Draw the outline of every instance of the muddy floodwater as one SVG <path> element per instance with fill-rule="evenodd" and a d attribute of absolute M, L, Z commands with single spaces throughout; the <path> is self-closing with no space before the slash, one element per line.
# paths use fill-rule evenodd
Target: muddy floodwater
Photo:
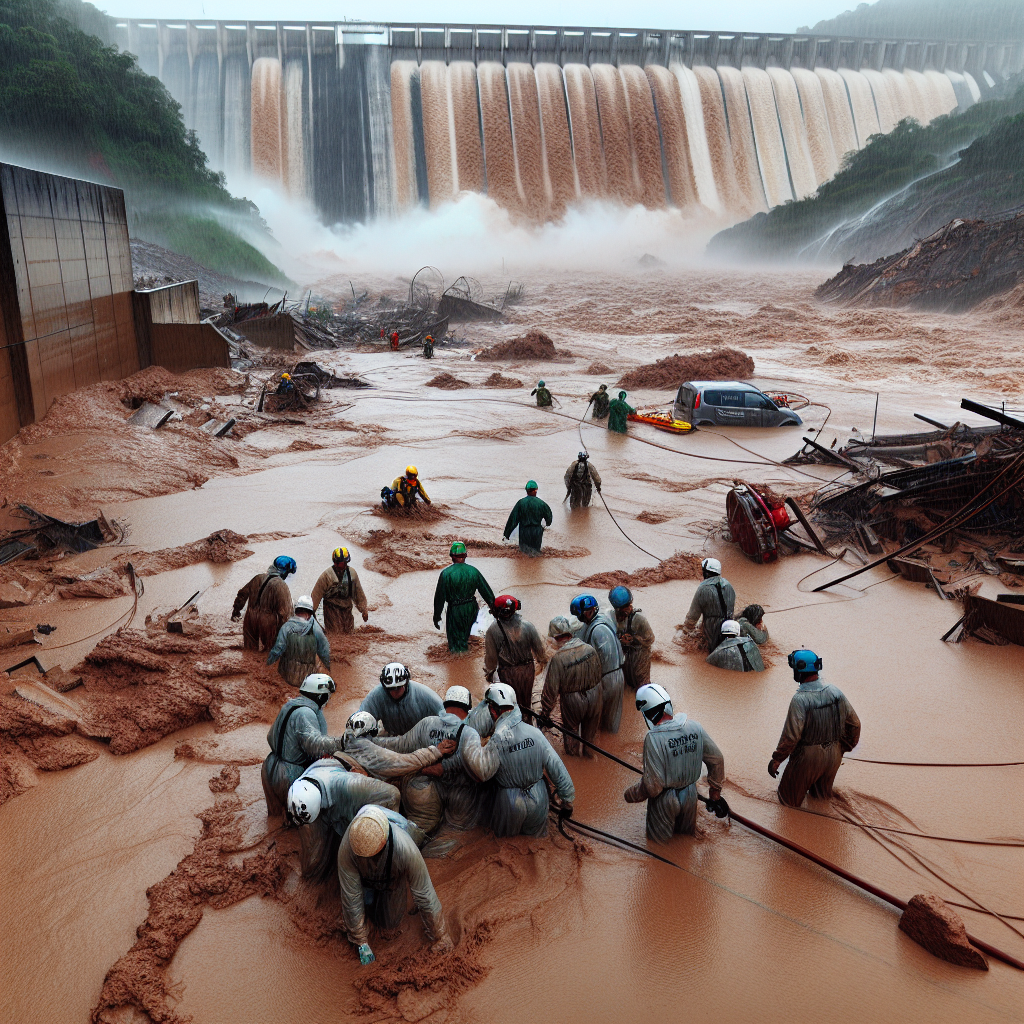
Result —
<path fill-rule="evenodd" d="M 431 618 L 435 580 L 453 536 L 490 544 L 469 553 L 497 593 L 514 593 L 540 631 L 583 589 L 606 601 L 608 586 L 580 587 L 591 574 L 651 567 L 678 552 L 719 557 L 741 607 L 760 602 L 771 637 L 764 674 L 723 673 L 675 642 L 697 581 L 678 578 L 632 590 L 656 632 L 652 676 L 715 740 L 725 755 L 727 801 L 738 811 L 903 899 L 933 891 L 955 906 L 971 933 L 1024 960 L 1024 767 L 922 767 L 871 762 L 1024 762 L 1024 653 L 1020 647 L 940 643 L 961 607 L 880 567 L 822 594 L 812 588 L 858 565 L 805 552 L 759 567 L 723 538 L 725 493 L 736 479 L 768 483 L 781 494 L 806 495 L 839 474 L 839 467 L 780 465 L 812 427 L 823 446 L 870 432 L 878 393 L 878 433 L 913 431 L 916 411 L 944 421 L 983 422 L 959 409 L 960 398 L 1024 405 L 1019 313 L 996 304 L 964 317 L 818 308 L 809 297 L 822 275 L 673 274 L 654 269 L 639 277 L 527 279 L 525 300 L 506 325 L 459 326 L 466 343 L 425 362 L 417 352 L 327 353 L 322 362 L 365 376 L 373 390 L 325 392 L 326 411 L 217 443 L 220 461 L 177 436 L 132 450 L 117 427 L 94 418 L 28 441 L 0 465 L 13 498 L 46 508 L 47 490 L 130 525 L 129 544 L 143 552 L 174 548 L 227 528 L 246 538 L 253 555 L 224 563 L 200 562 L 148 575 L 134 623 L 201 590 L 200 611 L 226 629 L 236 591 L 280 553 L 296 558 L 291 594 L 309 593 L 339 543 L 350 547 L 377 626 L 333 647 L 338 692 L 324 712 L 335 736 L 388 661 L 406 661 L 414 678 L 441 692 L 454 683 L 482 695 L 482 645 L 458 660 L 441 656 Z M 451 855 L 427 862 L 458 948 L 449 958 L 430 957 L 415 914 L 395 941 L 374 941 L 377 963 L 364 969 L 339 930 L 336 883 L 314 891 L 298 878 L 295 838 L 267 818 L 258 775 L 270 714 L 246 712 L 244 672 L 213 716 L 121 756 L 99 743 L 96 759 L 62 771 L 40 772 L 0 809 L 0 1020 L 23 1023 L 156 1020 L 243 1024 L 339 1020 L 516 1023 L 527 1021 L 1018 1021 L 1024 1018 L 1024 973 L 992 959 L 987 973 L 940 962 L 898 930 L 895 909 L 753 832 L 699 812 L 699 836 L 647 843 L 643 807 L 621 800 L 637 776 L 605 758 L 565 759 L 576 786 L 576 818 L 661 854 L 679 867 L 592 840 L 467 837 Z M 664 355 L 727 344 L 754 357 L 754 384 L 809 396 L 803 428 L 707 430 L 676 437 L 636 423 L 624 438 L 581 416 L 597 386 Z M 800 810 L 781 807 L 767 771 L 795 685 L 784 655 L 796 647 L 812 647 L 861 717 L 862 739 L 839 771 L 835 802 L 809 799 Z M 166 963 L 150 1009 L 101 1007 L 106 974 L 132 947 L 160 886 L 182 860 L 210 850 L 230 869 L 259 854 L 239 898 L 203 897 Z M 35 652 L 45 667 L 77 665 L 133 602 L 124 596 L 0 610 L 0 621 L 57 624 Z M 501 545 L 504 520 L 531 477 L 555 512 L 543 558 L 528 559 Z M 401 522 L 373 513 L 381 487 L 414 462 L 439 515 Z M 474 351 L 530 328 L 545 330 L 565 355 L 550 363 L 475 362 Z M 584 445 L 602 476 L 607 504 L 569 513 L 562 475 Z M 627 695 L 620 734 L 597 740 L 624 760 L 639 764 L 645 730 Z M 208 783 L 225 765 L 239 769 L 238 788 L 215 795 Z M 630 392 L 633 406 L 668 407 L 671 391 Z M 119 553 L 107 548 L 64 560 L 95 570 Z M 557 400 L 554 410 L 537 409 L 528 393 L 543 378 Z M 443 371 L 471 386 L 452 391 L 425 385 Z M 162 462 L 194 460 L 202 486 Z M 522 389 L 483 386 L 496 369 Z M 1006 588 L 986 577 L 980 593 L 992 597 Z"/>

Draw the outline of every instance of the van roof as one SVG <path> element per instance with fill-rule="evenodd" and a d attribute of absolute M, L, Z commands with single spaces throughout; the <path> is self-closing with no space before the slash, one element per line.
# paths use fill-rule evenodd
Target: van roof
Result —
<path fill-rule="evenodd" d="M 751 391 L 760 393 L 760 390 L 754 386 L 746 383 L 735 381 L 713 380 L 705 381 L 691 381 L 685 382 L 682 386 L 697 390 L 703 390 L 707 388 L 719 388 L 736 389 L 746 391 Z"/>

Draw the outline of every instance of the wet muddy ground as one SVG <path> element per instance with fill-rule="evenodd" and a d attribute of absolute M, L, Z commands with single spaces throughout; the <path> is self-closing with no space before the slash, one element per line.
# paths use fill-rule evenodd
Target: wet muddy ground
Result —
<path fill-rule="evenodd" d="M 228 619 L 236 590 L 280 553 L 297 559 L 292 595 L 307 594 L 338 544 L 349 546 L 371 605 L 370 627 L 334 644 L 332 671 L 340 686 L 325 715 L 336 734 L 388 660 L 405 660 L 416 678 L 441 692 L 454 682 L 482 692 L 482 651 L 458 660 L 432 658 L 431 595 L 451 537 L 461 537 L 496 592 L 512 591 L 541 630 L 593 574 L 651 569 L 677 553 L 718 556 L 743 605 L 757 600 L 778 650 L 813 646 L 862 718 L 862 741 L 851 757 L 885 762 L 1024 762 L 1021 648 L 939 643 L 959 607 L 880 568 L 823 594 L 809 591 L 846 567 L 807 553 L 759 568 L 721 538 L 725 491 L 736 478 L 769 483 L 782 494 L 805 494 L 836 471 L 774 464 L 800 447 L 800 429 L 707 431 L 675 437 L 635 423 L 625 439 L 579 418 L 596 386 L 662 356 L 728 343 L 755 358 L 755 384 L 797 390 L 821 404 L 802 413 L 826 444 L 869 429 L 879 390 L 879 432 L 914 430 L 913 411 L 953 422 L 962 395 L 993 402 L 1020 396 L 1019 329 L 997 308 L 964 318 L 820 309 L 807 298 L 816 279 L 652 274 L 641 280 L 535 280 L 510 325 L 459 328 L 472 344 L 425 361 L 413 353 L 353 354 L 325 360 L 374 382 L 375 391 L 328 393 L 326 409 L 295 424 L 260 420 L 239 440 L 209 443 L 184 422 L 167 435 L 138 438 L 105 414 L 37 433 L 3 449 L 3 492 L 44 508 L 49 487 L 63 515 L 72 503 L 130 525 L 126 552 L 164 552 L 231 529 L 254 554 L 232 562 L 154 559 L 132 627 L 200 590 L 208 646 L 173 657 L 178 673 L 213 693 L 206 718 L 120 756 L 94 740 L 95 759 L 60 772 L 20 768 L 24 791 L 0 806 L 0 961 L 5 965 L 0 1019 L 145 1021 L 129 1004 L 147 998 L 150 1019 L 236 1022 L 335 1019 L 496 1022 L 542 1019 L 609 1022 L 677 1014 L 708 1021 L 843 1018 L 854 1021 L 1021 1020 L 1024 975 L 994 960 L 986 974 L 943 964 L 898 931 L 893 909 L 764 839 L 701 813 L 702 835 L 657 848 L 684 870 L 602 844 L 476 836 L 430 868 L 458 947 L 451 958 L 431 958 L 412 915 L 398 940 L 376 943 L 377 964 L 363 969 L 338 929 L 336 896 L 298 882 L 293 837 L 268 828 L 258 769 L 273 706 L 285 697 L 275 675 L 241 653 Z M 737 810 L 903 898 L 932 891 L 959 905 L 969 931 L 1024 959 L 1023 768 L 928 768 L 846 761 L 837 778 L 838 800 L 781 808 L 766 770 L 795 684 L 781 656 L 760 676 L 719 672 L 673 641 L 696 583 L 683 572 L 633 589 L 656 634 L 653 674 L 726 754 L 727 798 Z M 128 595 L 0 610 L 0 622 L 57 625 L 32 653 L 47 667 L 77 665 L 133 603 Z M 570 762 L 579 819 L 645 846 L 643 809 L 620 799 L 633 774 L 602 758 Z M 525 559 L 500 541 L 505 518 L 531 476 L 556 513 L 545 559 Z M 402 522 L 372 513 L 380 488 L 413 461 L 441 514 Z M 542 329 L 575 357 L 554 363 L 474 362 L 472 349 L 521 335 L 527 325 Z M 581 431 L 620 531 L 602 506 L 569 513 L 561 477 L 581 447 Z M 627 701 L 620 734 L 600 741 L 620 757 L 638 762 L 645 730 Z M 64 558 L 60 570 L 92 571 L 124 558 L 124 547 Z M 535 408 L 528 391 L 543 377 L 560 403 L 553 412 Z M 204 676 L 196 667 L 216 656 L 236 663 L 235 674 Z M 424 385 L 443 371 L 471 385 L 451 393 Z M 667 406 L 669 391 L 630 392 L 633 405 Z M 257 382 L 241 383 L 221 404 L 251 404 Z M 239 786 L 210 792 L 224 765 L 239 769 Z M 525 382 L 521 391 L 484 385 L 494 370 Z M 182 861 L 181 876 L 199 880 L 184 895 L 167 879 Z M 867 832 L 844 815 L 892 830 Z M 90 699 L 89 681 L 67 698 Z M 597 360 L 615 372 L 587 374 Z"/>

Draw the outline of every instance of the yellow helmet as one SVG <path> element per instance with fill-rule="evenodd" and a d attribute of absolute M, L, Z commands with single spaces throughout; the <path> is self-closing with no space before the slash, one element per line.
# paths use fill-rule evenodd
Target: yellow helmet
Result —
<path fill-rule="evenodd" d="M 332 558 L 335 563 L 343 562 L 347 563 L 351 561 L 351 556 L 347 547 L 339 547 L 333 550 Z"/>
<path fill-rule="evenodd" d="M 418 477 L 418 471 L 417 467 L 413 465 L 406 466 L 405 474 L 407 477 L 414 478 Z"/>
<path fill-rule="evenodd" d="M 289 373 L 285 372 L 281 374 L 281 379 L 285 380 L 289 380 L 291 379 L 291 375 Z"/>

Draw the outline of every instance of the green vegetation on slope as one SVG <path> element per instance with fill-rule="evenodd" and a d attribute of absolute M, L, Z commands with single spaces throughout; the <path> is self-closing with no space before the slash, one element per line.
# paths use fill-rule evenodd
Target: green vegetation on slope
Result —
<path fill-rule="evenodd" d="M 879 36 L 896 38 L 982 40 L 996 41 L 1024 38 L 1024 4 L 1019 0 L 951 0 L 879 0 L 873 4 L 861 3 L 857 8 L 830 19 L 820 21 L 811 28 L 803 27 L 797 31 L 822 35 L 836 33 L 870 37 Z"/>

